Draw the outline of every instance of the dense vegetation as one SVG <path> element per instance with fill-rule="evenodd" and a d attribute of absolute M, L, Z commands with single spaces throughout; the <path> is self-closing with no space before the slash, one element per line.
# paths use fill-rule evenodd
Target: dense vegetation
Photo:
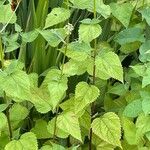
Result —
<path fill-rule="evenodd" d="M 132 150 L 150 150 L 150 56 L 150 0 L 0 0 L 0 101 L 0 150 L 67 150 Z"/>

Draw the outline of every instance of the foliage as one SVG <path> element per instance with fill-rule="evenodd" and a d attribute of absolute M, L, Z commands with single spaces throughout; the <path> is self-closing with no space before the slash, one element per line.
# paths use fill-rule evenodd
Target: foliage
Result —
<path fill-rule="evenodd" d="M 52 149 L 69 150 L 82 150 L 87 149 L 92 150 L 96 149 L 111 150 L 146 150 L 150 149 L 150 58 L 150 4 L 149 0 L 53 0 L 16 0 L 13 4 L 11 0 L 0 0 L 0 150 L 48 150 Z M 11 8 L 15 5 L 15 10 Z"/>

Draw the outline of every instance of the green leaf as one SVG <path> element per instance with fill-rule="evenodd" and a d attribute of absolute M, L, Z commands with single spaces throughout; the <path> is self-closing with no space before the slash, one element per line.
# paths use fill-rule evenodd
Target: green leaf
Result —
<path fill-rule="evenodd" d="M 8 5 L 0 5 L 0 23 L 6 24 L 7 23 L 11 23 L 11 24 L 15 23 L 17 18 L 16 19 L 16 15 L 11 9 L 11 8 L 10 4 L 6 4 Z"/>
<path fill-rule="evenodd" d="M 98 97 L 100 93 L 99 89 L 95 86 L 93 85 L 89 85 L 85 82 L 79 82 L 76 87 L 75 92 L 75 112 L 77 113 L 81 111 L 87 106 L 91 103 L 95 101 Z"/>
<path fill-rule="evenodd" d="M 69 133 L 70 134 L 75 138 L 81 141 L 82 141 L 81 137 L 81 133 L 78 119 L 76 115 L 72 112 L 65 112 L 58 116 L 57 121 L 57 127 L 64 131 L 65 132 Z"/>
<path fill-rule="evenodd" d="M 93 134 L 92 137 L 92 143 L 95 145 L 96 149 L 97 150 L 114 150 L 116 146 L 112 145 L 107 142 L 106 142 L 98 137 L 97 135 Z"/>
<path fill-rule="evenodd" d="M 2 133 L 0 136 L 0 149 L 3 150 L 4 150 L 5 145 L 8 143 L 9 143 L 10 140 L 7 133 L 3 132 Z M 5 126 L 5 128 L 6 128 L 6 127 Z"/>
<path fill-rule="evenodd" d="M 105 114 L 102 117 L 94 119 L 91 126 L 92 126 L 93 133 L 95 134 L 103 140 L 113 145 L 121 147 L 120 138 L 121 140 L 121 127 L 119 118 L 115 113 L 109 112 Z"/>
<path fill-rule="evenodd" d="M 122 120 L 122 125 L 124 133 L 124 139 L 131 145 L 137 145 L 138 143 L 138 137 L 136 135 L 136 129 L 137 131 L 135 124 L 129 119 L 125 117 L 123 117 Z"/>
<path fill-rule="evenodd" d="M 142 84 L 142 88 L 143 88 L 148 85 L 150 84 L 150 79 L 149 81 L 150 77 L 150 67 L 148 67 L 143 76 Z"/>
<path fill-rule="evenodd" d="M 89 131 L 91 126 L 91 116 L 89 111 L 87 111 L 89 110 L 85 111 L 81 117 L 79 119 L 80 125 L 82 130 L 80 131 L 83 132 L 84 128 L 87 132 L 87 137 L 89 135 Z M 86 134 L 86 133 L 85 132 L 85 134 Z"/>
<path fill-rule="evenodd" d="M 40 120 L 36 120 L 34 128 L 31 129 L 31 133 L 32 132 L 36 135 L 37 139 L 47 139 L 51 137 L 52 137 L 49 133 L 47 129 L 47 122 L 45 120 L 39 119 Z"/>
<path fill-rule="evenodd" d="M 4 75 L 3 71 L 1 74 L 0 72 L 0 88 L 4 91 L 5 91 L 7 95 L 13 98 L 13 100 L 17 102 L 18 101 L 20 102 L 24 100 L 28 100 L 30 95 L 30 83 L 28 75 L 23 71 L 19 70 L 16 70 L 16 71 L 8 75 Z"/>
<path fill-rule="evenodd" d="M 141 42 L 131 42 L 133 43 L 128 43 L 121 45 L 120 51 L 126 54 L 128 54 L 137 50 L 140 48 Z"/>
<path fill-rule="evenodd" d="M 0 137 L 1 135 L 2 128 L 3 129 L 7 127 L 7 119 L 4 113 L 0 113 Z"/>
<path fill-rule="evenodd" d="M 8 53 L 13 51 L 19 48 L 20 46 L 20 44 L 16 42 L 13 42 L 9 43 L 10 44 L 6 47 L 6 51 L 4 52 Z"/>
<path fill-rule="evenodd" d="M 114 40 L 120 44 L 120 45 L 130 43 L 139 41 L 140 42 L 144 42 L 145 40 L 143 32 L 143 29 L 134 27 L 133 28 L 129 28 L 121 31 L 115 38 Z"/>
<path fill-rule="evenodd" d="M 66 63 L 64 64 L 63 69 L 63 73 L 68 76 L 80 75 L 86 72 L 87 68 L 86 64 L 86 60 L 84 61 L 85 63 L 83 64 L 83 61 L 78 61 L 71 59 Z"/>
<path fill-rule="evenodd" d="M 109 17 L 111 13 L 111 10 L 109 5 L 105 5 L 103 1 L 104 0 L 96 0 L 96 12 L 102 15 L 105 19 Z M 89 11 L 93 12 L 94 8 L 94 4 L 93 1 L 89 0 L 89 4 L 88 9 Z"/>
<path fill-rule="evenodd" d="M 128 3 L 124 3 L 120 5 L 120 4 L 115 3 L 111 3 L 110 5 L 113 16 L 115 17 L 127 28 L 129 25 L 132 14 L 133 8 L 134 8 L 132 4 Z"/>
<path fill-rule="evenodd" d="M 127 89 L 126 85 L 118 83 L 114 84 L 109 90 L 108 88 L 108 93 L 116 94 L 117 95 L 122 96 L 120 95 L 125 95 L 126 91 L 127 93 Z"/>
<path fill-rule="evenodd" d="M 82 19 L 84 20 L 80 21 L 82 24 L 96 24 L 100 23 L 100 20 L 96 19 L 92 19 L 88 18 L 86 19 Z"/>
<path fill-rule="evenodd" d="M 37 38 L 39 33 L 38 34 L 37 30 L 35 30 L 25 33 L 21 33 L 22 39 L 23 41 L 27 43 L 28 42 L 32 42 Z"/>
<path fill-rule="evenodd" d="M 35 88 L 31 88 L 31 96 L 29 100 L 29 101 L 33 103 L 38 112 L 42 113 L 46 113 L 50 111 L 51 111 L 52 108 L 50 100 L 50 96 L 48 92 L 45 90 L 41 88 L 33 87 Z"/>
<path fill-rule="evenodd" d="M 54 25 L 58 24 L 67 20 L 68 18 L 69 20 L 70 15 L 70 11 L 68 9 L 62 8 L 54 8 L 48 15 L 46 19 L 45 27 L 43 28 L 48 28 Z"/>
<path fill-rule="evenodd" d="M 54 47 L 59 46 L 57 45 L 61 42 L 64 42 L 65 36 L 66 38 L 66 33 L 65 29 L 61 28 L 57 28 L 59 29 L 44 30 L 38 30 L 39 33 L 43 36 L 50 46 Z"/>
<path fill-rule="evenodd" d="M 0 113 L 7 109 L 7 107 L 10 105 L 8 104 L 0 104 Z"/>
<path fill-rule="evenodd" d="M 131 66 L 130 66 L 134 71 L 137 75 L 142 76 L 144 76 L 146 69 L 146 65 L 138 64 L 137 65 Z"/>
<path fill-rule="evenodd" d="M 47 128 L 48 132 L 52 135 L 50 136 L 53 137 L 55 125 L 56 117 L 53 118 L 53 119 L 48 122 Z M 70 134 L 61 129 L 56 126 L 55 133 L 56 136 L 60 138 L 67 138 L 69 135 Z"/>
<path fill-rule="evenodd" d="M 80 9 L 87 9 L 89 11 L 93 12 L 94 8 L 93 9 L 94 4 L 93 1 L 89 0 L 81 0 L 83 1 L 79 0 L 70 0 L 70 2 L 74 5 L 73 7 Z M 103 2 L 103 0 L 96 0 L 96 11 L 104 17 L 105 19 L 109 17 L 111 12 L 110 7 L 109 5 L 105 5 Z"/>
<path fill-rule="evenodd" d="M 22 29 L 20 25 L 16 23 L 15 24 L 15 31 L 20 33 L 21 31 L 22 33 Z"/>
<path fill-rule="evenodd" d="M 101 34 L 102 30 L 100 25 L 98 24 L 81 24 L 79 28 L 79 41 L 82 41 L 88 43 L 92 41 L 92 40 L 96 38 Z"/>
<path fill-rule="evenodd" d="M 142 102 L 142 109 L 145 114 L 146 115 L 150 114 L 150 99 L 149 98 L 145 98 Z"/>
<path fill-rule="evenodd" d="M 87 9 L 89 6 L 89 0 L 81 0 L 83 1 L 79 0 L 69 0 L 74 6 L 73 7 L 80 9 Z"/>
<path fill-rule="evenodd" d="M 53 111 L 56 107 L 64 97 L 67 89 L 68 88 L 67 83 L 68 81 L 66 76 L 61 74 L 61 71 L 56 69 L 53 69 L 48 72 L 42 85 L 42 88 L 48 88 L 48 89 L 50 96 L 50 101 L 49 101 L 53 109 Z"/>
<path fill-rule="evenodd" d="M 105 80 L 112 77 L 113 78 L 118 80 L 122 82 L 123 82 L 123 69 L 120 61 L 118 55 L 117 55 L 113 52 L 109 52 L 102 55 L 98 56 L 97 56 L 95 61 L 96 67 L 96 77 L 98 77 Z M 88 66 L 88 70 L 87 70 L 90 75 L 93 75 L 93 63 L 95 62 L 91 62 Z"/>
<path fill-rule="evenodd" d="M 150 26 L 150 7 L 146 8 L 145 8 L 139 12 L 142 14 L 142 18 L 146 20 L 146 21 Z"/>
<path fill-rule="evenodd" d="M 21 149 L 28 150 L 38 150 L 37 140 L 35 135 L 31 132 L 26 132 L 28 133 L 23 134 L 19 140 L 14 140 L 10 142 L 5 146 L 5 150 L 23 150 Z"/>
<path fill-rule="evenodd" d="M 50 145 L 46 145 L 41 148 L 40 150 L 67 150 L 62 146 L 51 142 L 51 144 Z"/>
<path fill-rule="evenodd" d="M 149 115 L 145 116 L 146 115 L 143 114 L 139 115 L 139 118 L 138 116 L 136 123 L 137 133 L 140 137 L 140 135 L 143 136 L 143 134 L 144 134 L 150 131 L 150 116 Z"/>
<path fill-rule="evenodd" d="M 128 117 L 137 117 L 142 111 L 142 103 L 141 99 L 137 99 L 139 100 L 135 100 L 128 104 L 125 108 L 123 114 Z"/>
<path fill-rule="evenodd" d="M 140 53 L 139 58 L 141 62 L 145 62 L 150 61 L 150 40 L 147 41 L 141 45 L 140 49 L 139 50 Z"/>
<path fill-rule="evenodd" d="M 10 117 L 9 117 L 11 122 L 11 126 L 14 128 L 18 127 L 19 123 L 22 121 L 28 116 L 29 112 L 27 108 L 17 103 L 13 104 L 11 108 L 9 110 Z"/>
<path fill-rule="evenodd" d="M 17 60 L 14 60 L 10 61 L 10 62 L 9 66 L 5 69 L 4 74 L 6 71 L 7 75 L 10 75 L 16 71 L 21 70 L 24 68 L 24 64 L 21 62 Z M 8 61 L 8 63 L 9 63 L 9 62 Z"/>
<path fill-rule="evenodd" d="M 28 116 L 29 112 L 27 108 L 23 106 L 18 103 L 16 103 L 12 105 L 11 109 L 9 109 L 10 119 L 11 122 L 16 124 L 17 123 L 18 123 L 23 120 Z"/>
<path fill-rule="evenodd" d="M 140 148 L 136 145 L 129 145 L 127 141 L 126 140 L 122 140 L 121 142 L 123 150 L 136 150 Z"/>
<path fill-rule="evenodd" d="M 64 48 L 60 49 L 61 52 L 65 53 L 65 52 L 66 50 L 66 55 L 67 56 L 70 58 L 71 58 L 76 61 L 84 61 L 90 56 L 92 49 L 89 43 L 79 42 L 74 42 L 70 43 L 67 45 L 67 49 L 67 50 L 64 49 L 66 49 L 66 48 Z"/>
<path fill-rule="evenodd" d="M 38 87 L 38 74 L 36 73 L 31 73 L 29 74 L 30 86 L 31 88 Z"/>
<path fill-rule="evenodd" d="M 146 115 L 150 114 L 150 97 L 149 99 L 150 95 L 148 91 L 141 91 L 140 93 L 142 100 L 142 109 L 145 114 Z"/>

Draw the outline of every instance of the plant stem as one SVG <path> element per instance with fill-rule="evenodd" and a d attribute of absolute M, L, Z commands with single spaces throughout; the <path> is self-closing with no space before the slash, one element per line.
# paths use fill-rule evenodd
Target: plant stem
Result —
<path fill-rule="evenodd" d="M 54 124 L 54 126 L 53 139 L 54 142 L 56 135 L 56 130 L 57 126 L 56 128 L 57 123 L 58 111 L 58 106 L 56 109 L 56 114 Z"/>
<path fill-rule="evenodd" d="M 6 115 L 8 124 L 9 136 L 10 142 L 12 139 L 13 135 L 11 125 L 10 116 L 9 112 L 10 106 L 10 104 L 6 110 Z M 3 70 L 4 66 L 4 54 L 1 41 L 1 36 L 0 39 L 0 43 L 1 57 L 1 67 Z M 5 91 L 4 92 L 4 102 L 7 103 L 7 97 Z"/>
<path fill-rule="evenodd" d="M 69 37 L 68 35 L 66 39 L 65 50 L 62 62 L 61 74 L 61 78 L 63 76 L 63 72 L 64 68 L 65 59 L 67 51 L 67 45 L 69 41 Z M 56 117 L 54 123 L 54 127 L 53 140 L 55 140 L 56 132 L 56 126 L 57 122 L 58 112 L 59 108 L 57 106 L 56 111 Z"/>
<path fill-rule="evenodd" d="M 65 46 L 65 50 L 62 62 L 61 76 L 62 78 L 63 75 L 64 65 L 67 51 L 67 47 L 69 42 L 69 37 L 71 36 L 68 35 L 65 42 L 64 41 Z M 57 124 L 57 120 L 59 108 L 57 105 L 56 112 L 56 116 L 54 124 L 54 131 L 53 136 L 53 140 L 55 140 L 56 132 Z M 69 9 L 69 0 L 67 0 L 67 9 Z M 69 24 L 69 21 L 68 22 Z"/>
<path fill-rule="evenodd" d="M 4 53 L 2 45 L 2 41 L 1 36 L 0 34 L 0 56 L 1 66 L 0 67 L 3 68 L 4 64 Z"/>
<path fill-rule="evenodd" d="M 96 72 L 96 68 L 95 61 L 97 53 L 97 41 L 98 40 L 94 39 L 94 47 L 93 62 L 93 85 L 95 85 Z M 90 137 L 89 146 L 89 150 L 92 150 L 92 128 L 90 128 Z M 92 122 L 92 116 L 94 115 L 95 107 L 95 103 L 93 102 L 91 106 L 91 124 Z M 93 0 L 94 5 L 93 3 L 94 8 L 93 6 L 94 10 L 93 8 L 94 15 L 94 19 L 96 19 L 96 0 Z"/>

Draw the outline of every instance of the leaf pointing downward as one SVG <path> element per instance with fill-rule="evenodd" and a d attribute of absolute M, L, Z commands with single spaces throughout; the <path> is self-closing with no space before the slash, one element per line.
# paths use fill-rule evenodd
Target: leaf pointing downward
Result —
<path fill-rule="evenodd" d="M 93 132 L 103 140 L 113 145 L 121 147 L 120 139 L 121 137 L 121 126 L 119 118 L 115 113 L 110 112 L 105 114 L 102 117 L 98 118 L 95 119 L 92 124 L 92 128 Z"/>

